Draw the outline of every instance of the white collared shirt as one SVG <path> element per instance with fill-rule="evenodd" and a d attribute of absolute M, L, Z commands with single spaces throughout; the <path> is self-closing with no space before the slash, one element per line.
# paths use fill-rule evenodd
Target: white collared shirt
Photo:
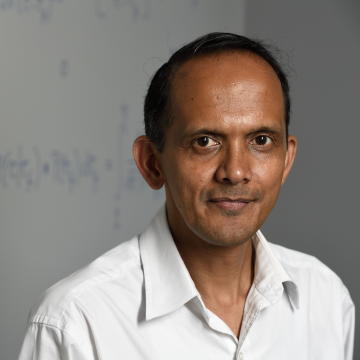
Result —
<path fill-rule="evenodd" d="M 143 233 L 111 250 L 86 267 L 59 282 L 46 291 L 30 312 L 28 328 L 20 355 L 19 360 L 136 360 L 140 359 L 155 360 L 257 360 L 261 359 L 288 360 L 351 360 L 354 336 L 354 305 L 346 288 L 338 277 L 328 268 L 313 257 L 268 243 L 260 231 L 252 239 L 256 252 L 254 281 L 246 301 L 240 336 L 238 340 L 227 325 L 218 317 L 206 308 L 175 245 L 168 226 L 164 204 Z"/>

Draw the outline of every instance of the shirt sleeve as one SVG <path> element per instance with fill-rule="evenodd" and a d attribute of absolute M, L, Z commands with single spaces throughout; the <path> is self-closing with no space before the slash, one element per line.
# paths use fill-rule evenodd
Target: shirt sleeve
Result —
<path fill-rule="evenodd" d="M 349 293 L 346 287 L 343 285 L 342 303 L 343 323 L 344 348 L 344 360 L 352 360 L 353 358 L 354 339 L 355 323 L 355 307 L 352 301 Z"/>
<path fill-rule="evenodd" d="M 20 354 L 19 359 L 20 360 L 88 360 L 83 353 L 80 347 L 69 334 L 56 327 L 43 324 L 31 323 L 26 334 Z"/>

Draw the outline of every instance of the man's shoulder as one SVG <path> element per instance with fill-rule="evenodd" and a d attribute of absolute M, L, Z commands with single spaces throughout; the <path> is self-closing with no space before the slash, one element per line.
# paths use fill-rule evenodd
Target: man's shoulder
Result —
<path fill-rule="evenodd" d="M 300 289 L 300 295 L 301 293 L 301 288 L 314 289 L 318 290 L 311 293 L 319 295 L 320 294 L 325 296 L 336 293 L 340 296 L 339 300 L 343 301 L 345 296 L 351 301 L 348 291 L 339 276 L 331 269 L 317 258 L 314 256 L 310 255 L 278 245 L 272 243 L 268 243 L 283 267 L 290 277 Z"/>
<path fill-rule="evenodd" d="M 90 291 L 96 291 L 96 289 L 113 281 L 120 281 L 133 270 L 141 270 L 141 262 L 140 258 L 138 236 L 136 236 L 132 239 L 122 243 L 116 247 L 102 255 L 91 263 L 58 282 L 44 292 L 32 307 L 29 317 L 29 323 L 39 323 L 51 326 L 59 327 L 66 309 L 70 303 Z"/>
<path fill-rule="evenodd" d="M 312 271 L 326 274 L 338 278 L 336 274 L 327 266 L 314 256 L 298 251 L 290 249 L 280 245 L 274 244 L 269 242 L 270 247 L 274 252 L 281 263 L 287 267 L 290 267 L 296 269 L 300 269 Z"/>

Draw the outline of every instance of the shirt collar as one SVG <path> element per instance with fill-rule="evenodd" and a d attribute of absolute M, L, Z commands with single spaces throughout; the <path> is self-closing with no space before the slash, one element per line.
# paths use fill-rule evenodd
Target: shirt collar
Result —
<path fill-rule="evenodd" d="M 145 283 L 146 311 L 146 321 L 174 311 L 195 297 L 200 296 L 190 275 L 177 249 L 172 237 L 168 224 L 165 205 L 164 203 L 140 237 L 139 244 L 144 273 Z M 293 305 L 298 308 L 298 288 L 286 272 L 270 247 L 265 238 L 259 230 L 252 239 L 256 252 L 255 272 L 254 285 L 259 292 L 273 304 L 281 297 L 284 287 Z"/>
<path fill-rule="evenodd" d="M 167 314 L 177 309 L 199 294 L 191 277 L 177 249 L 172 237 L 168 224 L 165 205 L 164 203 L 140 237 L 140 253 L 144 271 L 145 283 L 146 307 L 146 320 L 148 320 Z"/>
<path fill-rule="evenodd" d="M 293 306 L 297 309 L 299 309 L 299 303 L 298 288 L 283 267 L 260 230 L 259 229 L 252 239 L 255 248 L 256 254 L 255 270 L 254 283 L 255 287 L 263 296 L 269 300 L 271 304 L 275 303 L 281 297 L 284 290 L 284 288 Z"/>

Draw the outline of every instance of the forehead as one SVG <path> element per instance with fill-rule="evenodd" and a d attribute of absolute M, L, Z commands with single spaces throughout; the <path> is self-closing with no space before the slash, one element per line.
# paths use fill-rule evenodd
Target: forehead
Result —
<path fill-rule="evenodd" d="M 283 95 L 280 81 L 272 68 L 266 61 L 254 54 L 248 53 L 227 53 L 219 56 L 205 57 L 191 60 L 180 67 L 175 76 L 172 85 L 172 106 L 174 119 L 181 118 L 184 126 L 199 121 L 215 122 L 220 127 L 219 116 L 224 120 L 237 118 L 243 122 L 272 122 L 277 121 L 281 127 L 285 127 L 285 116 Z"/>

